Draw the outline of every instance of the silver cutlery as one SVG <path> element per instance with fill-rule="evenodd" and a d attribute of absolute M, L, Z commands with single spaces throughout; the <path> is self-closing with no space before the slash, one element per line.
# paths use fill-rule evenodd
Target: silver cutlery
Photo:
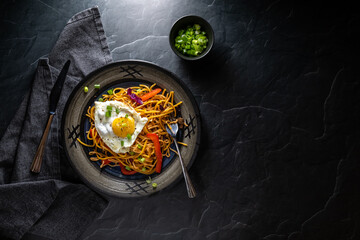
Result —
<path fill-rule="evenodd" d="M 166 128 L 166 129 L 169 134 L 173 139 L 178 153 L 184 177 L 188 195 L 189 198 L 192 198 L 196 197 L 196 193 L 195 188 L 194 188 L 190 178 L 186 167 L 183 161 L 176 138 L 177 133 L 179 129 L 177 122 L 172 124 L 170 124 L 170 129 L 167 125 Z"/>

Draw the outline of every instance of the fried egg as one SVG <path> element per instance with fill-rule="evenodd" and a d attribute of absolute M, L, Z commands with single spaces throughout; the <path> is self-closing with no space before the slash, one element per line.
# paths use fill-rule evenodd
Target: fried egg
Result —
<path fill-rule="evenodd" d="M 142 130 L 149 119 L 142 117 L 131 107 L 121 102 L 117 101 L 109 101 L 103 102 L 95 101 L 95 113 L 94 111 L 95 119 L 95 127 L 98 133 L 103 141 L 113 152 L 118 153 L 125 153 L 129 151 L 130 147 L 135 141 L 138 135 Z"/>

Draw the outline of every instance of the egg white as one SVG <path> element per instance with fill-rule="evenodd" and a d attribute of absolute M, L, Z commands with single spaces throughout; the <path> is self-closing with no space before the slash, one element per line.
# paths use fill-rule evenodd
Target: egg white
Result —
<path fill-rule="evenodd" d="M 148 120 L 146 117 L 142 117 L 131 107 L 121 102 L 117 101 L 109 101 L 103 102 L 95 101 L 95 122 L 94 120 L 96 130 L 105 144 L 115 153 L 125 153 L 129 151 L 131 146 L 135 141 L 138 135 L 142 130 Z M 126 113 L 135 120 L 135 130 L 130 139 L 126 137 L 122 138 L 118 136 L 113 132 L 112 125 L 114 119 L 121 117 L 125 117 Z M 105 116 L 108 106 L 112 106 L 111 116 L 107 117 Z M 117 108 L 119 113 L 115 113 Z M 123 141 L 123 146 L 121 146 L 121 141 Z"/>

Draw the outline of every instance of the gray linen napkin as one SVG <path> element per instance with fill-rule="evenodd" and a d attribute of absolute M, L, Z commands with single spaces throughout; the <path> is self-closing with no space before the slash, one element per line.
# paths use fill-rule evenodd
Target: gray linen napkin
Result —
<path fill-rule="evenodd" d="M 78 13 L 69 20 L 61 34 L 56 44 L 47 58 L 39 60 L 32 86 L 0 142 L 0 239 L 18 239 L 22 238 L 35 239 L 77 239 L 86 228 L 103 210 L 107 205 L 107 201 L 83 185 L 72 171 L 63 152 L 60 142 L 60 129 L 62 113 L 67 99 L 73 89 L 81 78 L 92 71 L 112 61 L 110 52 L 107 44 L 98 9 L 95 7 Z M 30 173 L 30 166 L 40 140 L 48 118 L 49 96 L 52 88 L 63 65 L 69 58 L 72 62 L 61 95 L 56 114 L 53 120 L 45 149 L 42 168 L 39 174 Z"/>

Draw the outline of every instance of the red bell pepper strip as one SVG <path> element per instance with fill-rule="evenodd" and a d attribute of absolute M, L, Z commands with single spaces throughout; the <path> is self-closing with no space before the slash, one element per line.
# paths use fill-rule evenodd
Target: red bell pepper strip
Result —
<path fill-rule="evenodd" d="M 93 128 L 94 129 L 90 129 L 90 134 L 89 134 L 92 139 L 95 135 L 95 129 Z"/>
<path fill-rule="evenodd" d="M 155 89 L 148 93 L 142 96 L 141 97 L 141 98 L 143 102 L 149 99 L 162 91 L 160 88 L 156 88 L 158 89 Z"/>
<path fill-rule="evenodd" d="M 155 149 L 156 159 L 157 157 L 157 163 L 155 169 L 156 172 L 159 173 L 161 172 L 162 164 L 162 154 L 160 146 L 159 138 L 157 134 L 153 133 L 148 133 L 147 136 L 149 138 L 153 141 Z"/>
<path fill-rule="evenodd" d="M 121 163 L 120 165 L 121 171 L 123 175 L 132 175 L 136 173 L 136 171 L 134 170 L 130 171 L 125 168 Z"/>

